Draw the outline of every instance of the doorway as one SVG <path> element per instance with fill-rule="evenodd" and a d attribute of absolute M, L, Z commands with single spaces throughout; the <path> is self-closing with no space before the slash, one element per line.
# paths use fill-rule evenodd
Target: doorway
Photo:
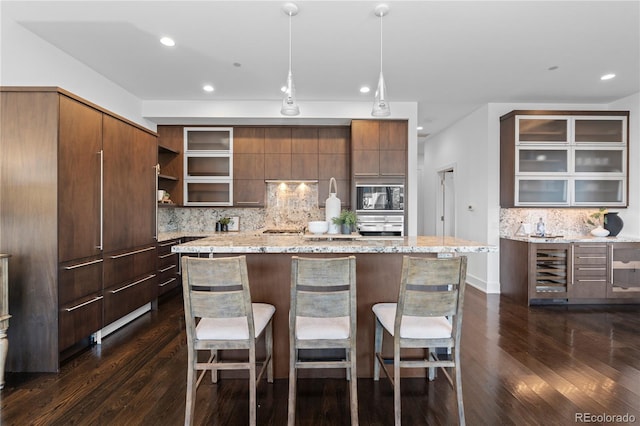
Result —
<path fill-rule="evenodd" d="M 436 236 L 450 236 L 455 237 L 455 172 L 453 167 L 438 171 L 439 189 L 437 192 L 436 231 Z"/>

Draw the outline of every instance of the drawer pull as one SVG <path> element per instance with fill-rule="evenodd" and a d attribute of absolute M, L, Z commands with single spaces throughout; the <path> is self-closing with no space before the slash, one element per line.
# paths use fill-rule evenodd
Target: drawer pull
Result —
<path fill-rule="evenodd" d="M 154 248 L 156 247 L 149 247 L 147 248 L 138 250 L 121 254 L 117 255 L 113 255 L 109 257 L 112 259 L 116 259 L 126 257 L 132 255 L 141 253 L 156 249 Z"/>
<path fill-rule="evenodd" d="M 236 201 L 236 204 L 240 205 L 241 204 L 252 205 L 256 205 L 262 203 L 259 201 Z"/>
<path fill-rule="evenodd" d="M 159 285 L 159 287 L 163 287 L 168 284 L 174 281 L 176 281 L 176 278 L 172 278 L 167 281 Z"/>
<path fill-rule="evenodd" d="M 176 267 L 176 265 L 171 265 L 167 267 L 159 270 L 159 272 L 161 272 L 162 273 L 172 269 Z"/>
<path fill-rule="evenodd" d="M 179 243 L 175 241 L 173 241 L 169 242 L 159 243 L 160 248 L 161 247 L 165 247 L 175 245 Z"/>
<path fill-rule="evenodd" d="M 577 257 L 580 259 L 606 259 L 606 256 L 584 256 L 578 255 Z"/>
<path fill-rule="evenodd" d="M 175 253 L 170 253 L 163 255 L 159 256 L 160 259 L 163 259 L 169 257 L 174 256 L 177 254 Z"/>
<path fill-rule="evenodd" d="M 152 274 L 142 279 L 129 284 L 114 290 L 109 291 L 111 294 L 115 294 L 126 289 L 139 284 L 152 278 L 156 276 L 155 274 Z"/>
<path fill-rule="evenodd" d="M 87 266 L 103 262 L 103 259 L 98 259 L 96 260 L 95 260 L 87 262 L 64 267 L 65 270 L 71 270 Z"/>
<path fill-rule="evenodd" d="M 98 296 L 93 299 L 80 304 L 69 308 L 65 308 L 66 313 L 67 312 L 71 312 L 75 310 L 95 302 L 99 300 L 103 299 L 103 296 Z"/>
<path fill-rule="evenodd" d="M 578 270 L 583 271 L 603 271 L 607 269 L 604 267 L 579 267 Z"/>
<path fill-rule="evenodd" d="M 605 282 L 605 279 L 578 279 L 578 282 Z"/>

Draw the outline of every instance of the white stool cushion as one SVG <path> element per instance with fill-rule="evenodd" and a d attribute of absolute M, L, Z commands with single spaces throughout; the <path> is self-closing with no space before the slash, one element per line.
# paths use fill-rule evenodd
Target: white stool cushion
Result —
<path fill-rule="evenodd" d="M 246 317 L 234 317 L 232 318 L 202 318 L 196 327 L 196 336 L 198 340 L 244 340 L 249 339 L 249 331 Z M 252 303 L 254 320 L 255 336 L 258 337 L 264 330 L 275 311 L 275 306 L 262 303 Z"/>
<path fill-rule="evenodd" d="M 298 340 L 335 339 L 347 339 L 350 335 L 350 317 L 332 317 L 328 318 L 306 317 L 296 316 L 296 336 Z"/>
<path fill-rule="evenodd" d="M 400 338 L 426 339 L 433 338 L 446 338 L 451 337 L 452 327 L 446 316 L 432 317 L 420 317 L 403 315 L 400 332 Z M 394 328 L 397 305 L 396 303 L 378 303 L 373 306 L 372 310 L 383 326 L 393 337 L 394 334 Z"/>

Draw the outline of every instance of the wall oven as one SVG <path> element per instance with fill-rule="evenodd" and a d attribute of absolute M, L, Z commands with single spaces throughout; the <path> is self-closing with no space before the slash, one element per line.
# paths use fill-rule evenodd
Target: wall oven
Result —
<path fill-rule="evenodd" d="M 402 183 L 356 182 L 355 195 L 355 205 L 358 218 L 358 228 L 360 233 L 365 236 L 404 236 L 404 186 Z"/>

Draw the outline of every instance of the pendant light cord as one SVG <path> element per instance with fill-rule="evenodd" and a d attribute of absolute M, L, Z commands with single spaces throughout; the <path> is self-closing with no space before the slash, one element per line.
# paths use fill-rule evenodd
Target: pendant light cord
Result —
<path fill-rule="evenodd" d="M 382 31 L 382 19 L 384 15 L 384 13 L 381 13 L 380 16 L 380 70 L 382 73 L 382 62 L 383 64 L 382 57 L 382 52 L 383 54 L 382 47 L 382 42 L 383 38 Z"/>
<path fill-rule="evenodd" d="M 291 75 L 292 61 L 292 44 L 291 40 L 292 36 L 292 24 L 291 22 L 292 14 L 293 13 L 289 12 L 289 72 Z"/>

